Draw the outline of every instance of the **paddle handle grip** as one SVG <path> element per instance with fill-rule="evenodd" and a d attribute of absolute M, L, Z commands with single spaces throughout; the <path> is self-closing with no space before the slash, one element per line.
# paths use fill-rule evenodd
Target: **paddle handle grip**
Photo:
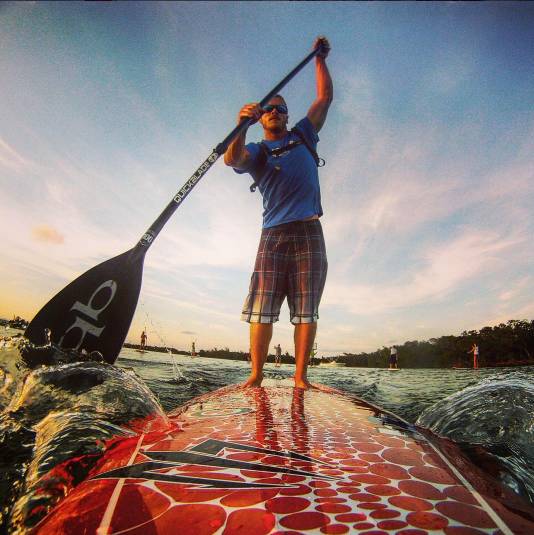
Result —
<path fill-rule="evenodd" d="M 259 102 L 260 107 L 262 107 L 268 103 L 298 72 L 321 51 L 321 47 L 317 47 L 307 56 Z M 254 120 L 251 118 L 247 118 L 240 122 L 226 137 L 222 142 L 218 144 L 215 150 L 219 155 L 223 155 L 234 138 L 245 129 L 249 127 Z"/>
<path fill-rule="evenodd" d="M 140 254 L 145 254 L 163 227 L 200 179 L 204 176 L 221 155 L 225 153 L 233 139 L 241 132 L 245 129 L 249 127 L 253 120 L 249 118 L 239 123 L 213 151 L 202 163 L 181 188 L 150 227 L 143 235 L 136 246 Z M 323 49 L 320 45 L 311 52 L 266 95 L 259 103 L 261 107 L 268 103 L 301 69 Z"/>

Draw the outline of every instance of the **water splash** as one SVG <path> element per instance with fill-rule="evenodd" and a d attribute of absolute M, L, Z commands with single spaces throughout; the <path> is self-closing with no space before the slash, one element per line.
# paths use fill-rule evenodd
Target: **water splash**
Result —
<path fill-rule="evenodd" d="M 170 426 L 169 421 L 156 397 L 133 370 L 93 361 L 94 355 L 58 350 L 51 344 L 35 348 L 27 340 L 9 340 L 0 351 L 0 367 L 1 371 L 0 396 L 3 411 L 0 417 L 0 445 L 4 454 L 0 459 L 0 471 L 6 474 L 1 485 L 1 524 L 10 526 L 10 533 L 25 533 L 49 511 L 65 493 L 83 479 L 102 455 L 109 440 Z M 44 355 L 54 364 L 36 366 L 38 358 Z"/>
<path fill-rule="evenodd" d="M 464 389 L 438 402 L 424 411 L 417 420 L 417 424 L 430 430 L 437 435 L 451 439 L 462 445 L 465 452 L 473 461 L 532 502 L 534 501 L 534 476 L 532 469 L 534 462 L 534 386 L 528 377 L 516 374 L 510 378 L 488 378 L 475 385 Z"/>
<path fill-rule="evenodd" d="M 188 382 L 188 380 L 184 373 L 182 372 L 181 368 L 177 362 L 176 359 L 172 353 L 172 351 L 168 350 L 172 363 L 173 377 L 172 382 L 175 383 L 180 384 L 178 383 Z"/>
<path fill-rule="evenodd" d="M 62 364 L 72 362 L 104 362 L 104 356 L 98 351 L 87 352 L 84 348 L 80 351 L 75 349 L 62 348 L 51 341 L 52 333 L 49 329 L 45 329 L 45 334 L 46 342 L 42 345 L 35 345 L 25 338 L 22 338 L 18 345 L 22 357 L 27 367 L 34 368 L 44 365 L 49 365 Z"/>

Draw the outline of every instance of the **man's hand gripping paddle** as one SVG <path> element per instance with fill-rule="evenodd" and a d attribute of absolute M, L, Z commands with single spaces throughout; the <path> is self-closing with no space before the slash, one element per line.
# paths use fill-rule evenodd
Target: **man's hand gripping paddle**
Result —
<path fill-rule="evenodd" d="M 249 127 L 252 119 L 246 119 L 237 125 L 203 162 L 172 199 L 167 206 L 133 248 L 92 268 L 73 281 L 51 299 L 35 316 L 25 331 L 25 337 L 36 346 L 46 345 L 49 340 L 60 348 L 100 352 L 107 363 L 114 363 L 118 356 L 128 332 L 136 307 L 141 287 L 144 258 L 147 251 L 165 224 L 197 183 L 227 149 L 232 140 L 245 128 Z M 312 58 L 321 53 L 322 49 L 320 44 L 260 101 L 260 106 L 267 104 Z"/>

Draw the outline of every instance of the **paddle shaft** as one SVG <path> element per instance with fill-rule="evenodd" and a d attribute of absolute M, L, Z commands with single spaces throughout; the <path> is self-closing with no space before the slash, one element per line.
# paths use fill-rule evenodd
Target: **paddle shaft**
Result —
<path fill-rule="evenodd" d="M 213 165 L 221 155 L 223 155 L 234 138 L 245 129 L 249 127 L 254 120 L 249 118 L 240 122 L 213 151 L 202 163 L 181 188 L 158 217 L 140 239 L 135 248 L 139 253 L 144 254 L 152 244 L 156 237 L 173 214 L 194 187 Z M 266 104 L 313 58 L 321 51 L 320 45 L 310 53 L 259 102 L 260 108 Z"/>

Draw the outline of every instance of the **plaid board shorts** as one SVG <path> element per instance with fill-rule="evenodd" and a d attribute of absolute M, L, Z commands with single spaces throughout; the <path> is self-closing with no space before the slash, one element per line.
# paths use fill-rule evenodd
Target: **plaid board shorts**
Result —
<path fill-rule="evenodd" d="M 291 322 L 295 324 L 316 322 L 319 317 L 318 310 L 327 275 L 327 256 L 321 224 L 318 219 L 314 220 L 291 222 L 262 230 L 258 251 L 247 297 L 244 304 L 241 320 L 251 323 L 273 323 L 278 321 L 282 303 L 287 296 Z"/>

